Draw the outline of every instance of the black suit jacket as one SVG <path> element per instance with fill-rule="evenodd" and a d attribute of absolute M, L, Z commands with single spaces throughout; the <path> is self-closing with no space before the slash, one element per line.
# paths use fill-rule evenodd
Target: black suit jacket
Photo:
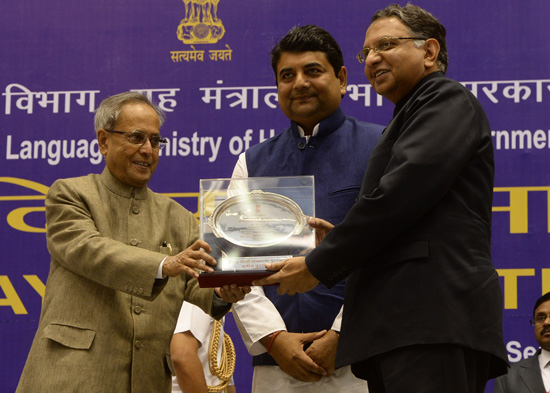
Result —
<path fill-rule="evenodd" d="M 324 284 L 329 286 L 348 276 L 345 299 L 343 321 L 337 356 L 337 366 L 357 363 L 392 349 L 417 344 L 452 343 L 491 353 L 498 359 L 493 376 L 505 373 L 507 358 L 502 335 L 502 297 L 498 276 L 492 264 L 490 250 L 492 195 L 494 169 L 491 131 L 483 109 L 475 97 L 465 87 L 437 72 L 425 78 L 395 107 L 394 118 L 386 128 L 369 160 L 359 199 L 343 220 L 306 259 L 309 271 Z"/>
<path fill-rule="evenodd" d="M 529 358 L 523 360 L 513 365 L 512 366 L 507 374 L 496 379 L 493 392 L 496 393 L 546 393 L 542 379 L 538 356 L 540 355 L 541 351 L 540 348 L 535 355 Z"/>

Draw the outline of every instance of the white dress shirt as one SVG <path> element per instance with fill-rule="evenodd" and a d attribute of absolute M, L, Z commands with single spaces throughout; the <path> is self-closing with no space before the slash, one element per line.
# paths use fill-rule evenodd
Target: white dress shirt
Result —
<path fill-rule="evenodd" d="M 541 374 L 543 382 L 546 392 L 550 392 L 550 351 L 548 351 L 544 349 L 542 349 L 540 354 L 539 357 L 539 362 L 541 370 Z"/>

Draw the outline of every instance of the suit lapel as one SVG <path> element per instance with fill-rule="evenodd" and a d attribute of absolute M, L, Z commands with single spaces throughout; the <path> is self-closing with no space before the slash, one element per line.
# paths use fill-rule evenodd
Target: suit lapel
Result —
<path fill-rule="evenodd" d="M 361 195 L 365 194 L 370 195 L 373 190 L 379 185 L 380 180 L 386 169 L 391 156 L 391 150 L 395 141 L 395 136 L 392 140 L 389 136 L 393 131 L 391 127 L 395 120 L 394 118 L 384 130 L 374 149 L 371 153 L 364 176 L 360 194 Z"/>
<path fill-rule="evenodd" d="M 529 361 L 524 363 L 521 367 L 520 372 L 520 376 L 525 384 L 528 388 L 530 393 L 541 393 L 546 392 L 542 379 L 539 363 L 538 355 L 530 357 Z"/>

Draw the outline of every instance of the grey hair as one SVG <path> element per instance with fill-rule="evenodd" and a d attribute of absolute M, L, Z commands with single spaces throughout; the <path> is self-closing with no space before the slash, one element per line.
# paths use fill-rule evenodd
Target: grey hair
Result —
<path fill-rule="evenodd" d="M 440 50 L 437 61 L 437 65 L 440 71 L 445 74 L 447 70 L 449 61 L 446 43 L 446 29 L 431 13 L 421 8 L 408 2 L 403 8 L 398 4 L 391 5 L 375 13 L 371 21 L 372 22 L 378 19 L 393 17 L 398 18 L 402 23 L 406 25 L 411 36 L 421 37 L 425 40 L 431 38 L 436 39 L 440 46 Z M 422 40 L 415 40 L 415 46 L 420 47 L 424 44 Z"/>
<path fill-rule="evenodd" d="M 95 112 L 94 121 L 94 125 L 96 133 L 100 129 L 113 129 L 120 116 L 122 106 L 128 103 L 139 102 L 144 103 L 154 109 L 158 116 L 159 120 L 159 129 L 163 124 L 166 117 L 163 111 L 155 104 L 144 95 L 133 91 L 128 91 L 114 95 L 103 100 Z"/>

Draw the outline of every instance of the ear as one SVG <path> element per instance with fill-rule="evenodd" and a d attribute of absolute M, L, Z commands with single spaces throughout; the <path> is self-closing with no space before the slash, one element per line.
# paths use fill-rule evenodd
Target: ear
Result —
<path fill-rule="evenodd" d="M 424 64 L 427 69 L 431 69 L 435 67 L 437 70 L 437 60 L 440 50 L 440 46 L 437 40 L 432 38 L 426 40 L 424 47 L 425 51 L 424 60 Z"/>
<path fill-rule="evenodd" d="M 100 152 L 104 157 L 106 154 L 108 149 L 108 145 L 109 133 L 105 130 L 100 128 L 97 132 L 97 138 Z"/>
<path fill-rule="evenodd" d="M 338 78 L 340 82 L 341 94 L 343 97 L 346 93 L 347 81 L 347 70 L 345 66 L 342 66 L 338 74 Z"/>

